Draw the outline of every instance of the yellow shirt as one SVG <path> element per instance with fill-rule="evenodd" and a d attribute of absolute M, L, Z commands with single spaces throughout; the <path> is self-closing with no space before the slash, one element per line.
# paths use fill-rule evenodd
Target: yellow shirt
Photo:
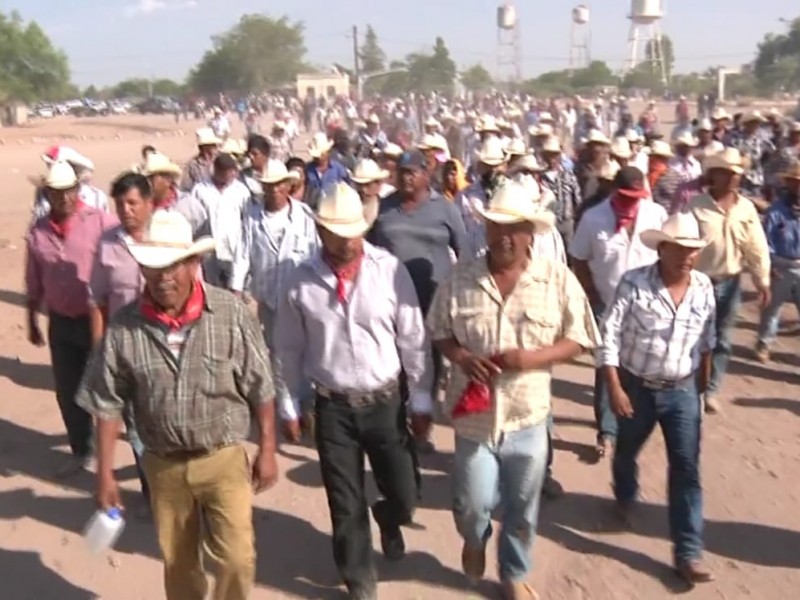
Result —
<path fill-rule="evenodd" d="M 706 274 L 714 280 L 737 275 L 745 270 L 751 273 L 756 283 L 769 288 L 770 268 L 770 258 L 768 246 L 762 223 L 755 207 L 749 199 L 739 195 L 734 205 L 727 212 L 707 193 L 691 199 L 688 208 L 698 220 L 701 235 L 708 243 L 699 256 L 696 269 Z"/>
<path fill-rule="evenodd" d="M 486 357 L 511 349 L 533 349 L 552 345 L 562 339 L 570 339 L 586 349 L 597 347 L 599 335 L 587 297 L 575 276 L 565 265 L 533 256 L 510 295 L 504 300 L 488 270 L 486 258 L 458 262 L 448 280 L 438 287 L 428 317 L 428 326 L 434 341 L 455 338 L 462 347 L 477 355 Z M 453 427 L 459 435 L 478 442 L 497 441 L 502 433 L 515 431 L 541 423 L 549 415 L 551 399 L 551 368 L 523 371 L 506 371 L 494 380 L 493 411 L 456 418 Z M 447 391 L 446 406 L 449 415 L 468 384 L 468 377 L 458 368 L 453 368 Z"/>

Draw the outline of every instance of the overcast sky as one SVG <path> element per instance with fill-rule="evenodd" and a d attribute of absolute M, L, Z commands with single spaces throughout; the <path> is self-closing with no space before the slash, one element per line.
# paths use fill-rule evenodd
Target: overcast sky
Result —
<path fill-rule="evenodd" d="M 389 58 L 401 58 L 410 52 L 429 49 L 437 35 L 443 36 L 460 68 L 479 62 L 494 72 L 497 54 L 496 0 L 322 0 L 0 0 L 0 11 L 18 10 L 25 19 L 36 20 L 69 56 L 75 82 L 82 86 L 111 84 L 128 77 L 167 77 L 181 80 L 211 45 L 210 37 L 234 25 L 243 14 L 261 12 L 277 17 L 284 14 L 306 24 L 307 60 L 315 64 L 352 63 L 352 43 L 348 36 L 354 23 L 363 31 L 368 23 L 374 27 Z M 752 59 L 758 43 L 766 33 L 781 31 L 785 26 L 778 19 L 800 16 L 798 0 L 667 0 L 662 32 L 673 37 L 678 72 L 702 70 L 711 65 L 737 66 Z M 518 0 L 524 77 L 568 67 L 571 7 L 581 2 L 564 0 Z M 606 60 L 615 71 L 622 66 L 627 48 L 629 0 L 590 0 L 582 2 L 592 8 L 591 39 L 592 58 Z"/>

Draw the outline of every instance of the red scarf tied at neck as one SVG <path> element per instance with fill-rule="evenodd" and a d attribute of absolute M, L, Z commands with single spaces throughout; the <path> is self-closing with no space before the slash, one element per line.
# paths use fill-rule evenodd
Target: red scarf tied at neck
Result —
<path fill-rule="evenodd" d="M 354 280 L 360 268 L 363 258 L 363 252 L 355 259 L 348 264 L 343 266 L 335 266 L 331 260 L 323 253 L 323 261 L 329 266 L 336 278 L 337 285 L 336 290 L 337 297 L 340 303 L 345 304 L 347 300 L 346 282 Z"/>
<path fill-rule="evenodd" d="M 142 292 L 140 303 L 140 310 L 142 315 L 148 320 L 165 327 L 170 331 L 176 331 L 189 325 L 200 319 L 205 303 L 205 298 L 204 287 L 195 280 L 192 291 L 181 313 L 175 317 L 168 316 L 161 308 L 156 306 L 147 288 Z"/>
<path fill-rule="evenodd" d="M 169 193 L 159 202 L 155 202 L 155 208 L 160 209 L 169 209 L 173 207 L 177 201 L 178 195 L 177 191 L 174 189 L 170 189 Z"/>
<path fill-rule="evenodd" d="M 618 190 L 611 199 L 610 204 L 616 218 L 616 233 L 630 226 L 635 222 L 638 212 L 641 199 L 647 195 L 647 190 Z"/>
<path fill-rule="evenodd" d="M 68 236 L 79 214 L 86 206 L 81 200 L 78 199 L 74 212 L 70 215 L 60 221 L 54 220 L 52 210 L 48 217 L 48 221 L 51 228 L 56 235 L 64 240 Z"/>

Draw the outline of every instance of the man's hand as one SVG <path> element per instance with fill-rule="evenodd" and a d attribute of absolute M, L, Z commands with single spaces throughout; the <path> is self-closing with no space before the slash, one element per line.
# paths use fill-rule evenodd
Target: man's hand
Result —
<path fill-rule="evenodd" d="M 281 423 L 282 432 L 285 440 L 291 443 L 299 443 L 302 436 L 302 432 L 299 419 L 288 420 L 284 419 Z"/>
<path fill-rule="evenodd" d="M 30 323 L 28 330 L 28 339 L 31 344 L 37 347 L 42 347 L 46 344 L 40 328 L 37 323 Z"/>
<path fill-rule="evenodd" d="M 411 415 L 411 429 L 414 436 L 420 443 L 428 440 L 432 426 L 432 416 L 427 413 L 417 413 Z"/>
<path fill-rule="evenodd" d="M 471 353 L 466 353 L 464 357 L 459 360 L 458 364 L 464 373 L 472 379 L 482 383 L 489 383 L 493 377 L 499 374 L 502 370 L 493 362 L 488 358 L 475 355 Z"/>
<path fill-rule="evenodd" d="M 258 493 L 271 487 L 277 482 L 279 475 L 278 468 L 274 452 L 270 451 L 260 451 L 255 459 L 252 470 L 252 481 L 255 492 Z"/>
<path fill-rule="evenodd" d="M 531 364 L 525 365 L 526 358 L 531 358 L 528 356 L 528 351 L 520 349 L 514 349 L 502 352 L 492 358 L 492 362 L 504 370 L 523 370 L 531 368 Z"/>
<path fill-rule="evenodd" d="M 106 511 L 112 508 L 123 509 L 119 487 L 112 473 L 107 475 L 98 475 L 96 499 L 98 505 L 102 510 Z"/>
<path fill-rule="evenodd" d="M 624 417 L 629 418 L 633 416 L 634 412 L 630 400 L 628 396 L 620 385 L 619 385 L 609 387 L 610 402 L 613 413 L 618 417 Z"/>
<path fill-rule="evenodd" d="M 757 284 L 756 287 L 758 294 L 758 303 L 760 308 L 763 309 L 769 305 L 771 301 L 771 292 L 769 288 L 764 286 L 761 284 Z"/>

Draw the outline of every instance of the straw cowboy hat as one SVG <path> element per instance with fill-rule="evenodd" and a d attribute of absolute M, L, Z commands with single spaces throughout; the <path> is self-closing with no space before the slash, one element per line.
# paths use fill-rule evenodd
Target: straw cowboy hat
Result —
<path fill-rule="evenodd" d="M 796 121 L 792 121 L 789 127 L 789 133 L 800 133 L 800 122 Z"/>
<path fill-rule="evenodd" d="M 624 159 L 630 159 L 632 155 L 632 151 L 628 139 L 623 136 L 616 136 L 613 141 L 610 148 L 610 154 L 613 156 Z"/>
<path fill-rule="evenodd" d="M 417 149 L 422 150 L 433 150 L 448 151 L 448 145 L 446 139 L 439 134 L 425 134 L 417 146 Z"/>
<path fill-rule="evenodd" d="M 285 164 L 281 161 L 273 159 L 269 159 L 263 174 L 259 178 L 259 182 L 267 184 L 274 184 L 289 180 L 296 180 L 300 178 L 300 174 L 294 170 L 288 170 Z"/>
<path fill-rule="evenodd" d="M 206 127 L 196 130 L 196 146 L 217 146 L 221 144 L 221 140 L 217 136 L 211 128 Z"/>
<path fill-rule="evenodd" d="M 492 132 L 500 134 L 501 132 L 494 117 L 490 115 L 484 115 L 479 121 L 475 130 L 480 133 L 487 133 Z"/>
<path fill-rule="evenodd" d="M 522 156 L 527 153 L 527 149 L 524 140 L 517 138 L 513 138 L 508 144 L 505 149 L 506 154 L 509 156 Z"/>
<path fill-rule="evenodd" d="M 654 140 L 650 143 L 648 155 L 653 156 L 659 156 L 669 158 L 675 156 L 669 144 L 662 140 Z"/>
<path fill-rule="evenodd" d="M 784 180 L 788 179 L 793 180 L 800 180 L 800 161 L 794 161 L 791 165 L 788 170 L 781 173 L 780 175 Z"/>
<path fill-rule="evenodd" d="M 385 180 L 390 174 L 388 170 L 381 169 L 376 162 L 370 159 L 361 159 L 357 163 L 351 176 L 351 180 L 358 184 L 366 184 Z"/>
<path fill-rule="evenodd" d="M 431 116 L 424 122 L 424 126 L 427 127 L 436 127 L 436 128 L 440 127 L 440 123 L 435 117 Z"/>
<path fill-rule="evenodd" d="M 156 210 L 152 215 L 149 226 L 143 241 L 137 242 L 131 239 L 126 239 L 127 248 L 134 259 L 140 266 L 153 269 L 164 269 L 187 258 L 207 253 L 215 250 L 215 242 L 213 237 L 207 236 L 194 240 L 191 226 L 185 217 L 175 210 Z"/>
<path fill-rule="evenodd" d="M 507 181 L 496 191 L 486 208 L 479 204 L 474 207 L 484 219 L 499 224 L 513 224 L 527 221 L 533 224 L 537 233 L 550 229 L 554 224 L 554 215 L 549 211 L 544 212 L 539 210 L 531 199 L 527 189 L 517 181 Z"/>
<path fill-rule="evenodd" d="M 74 169 L 67 161 L 58 161 L 51 164 L 44 180 L 45 187 L 55 190 L 68 190 L 74 188 L 78 185 L 78 179 Z"/>
<path fill-rule="evenodd" d="M 710 119 L 706 118 L 705 118 L 700 121 L 700 122 L 697 128 L 698 131 L 713 131 L 713 126 Z"/>
<path fill-rule="evenodd" d="M 762 123 L 766 121 L 761 112 L 757 110 L 753 110 L 746 113 L 742 116 L 741 121 L 743 124 L 752 122 L 756 121 Z"/>
<path fill-rule="evenodd" d="M 539 123 L 551 123 L 551 124 L 555 123 L 555 120 L 551 113 L 546 111 L 539 114 L 539 120 L 538 118 Z"/>
<path fill-rule="evenodd" d="M 586 144 L 596 143 L 610 146 L 611 142 L 608 137 L 599 130 L 593 128 L 589 133 L 589 134 L 586 138 Z"/>
<path fill-rule="evenodd" d="M 272 125 L 272 129 L 278 129 L 284 131 L 287 129 L 287 125 L 284 121 L 280 120 L 275 120 Z"/>
<path fill-rule="evenodd" d="M 724 107 L 718 107 L 713 110 L 711 117 L 711 121 L 731 120 L 731 116 Z"/>
<path fill-rule="evenodd" d="M 598 176 L 601 179 L 608 181 L 613 181 L 615 178 L 621 167 L 620 167 L 619 163 L 614 160 L 607 160 L 603 165 L 599 171 Z"/>
<path fill-rule="evenodd" d="M 157 152 L 151 152 L 147 157 L 141 172 L 144 176 L 161 175 L 181 176 L 182 171 L 181 167 L 173 162 L 164 154 Z"/>
<path fill-rule="evenodd" d="M 693 134 L 688 131 L 684 131 L 679 135 L 674 138 L 673 142 L 675 146 L 683 145 L 693 147 L 697 145 L 697 141 Z"/>
<path fill-rule="evenodd" d="M 663 243 L 670 243 L 679 245 L 686 248 L 695 249 L 702 249 L 708 244 L 701 236 L 698 221 L 691 212 L 679 212 L 670 216 L 663 224 L 661 229 L 651 229 L 643 231 L 640 235 L 641 242 L 648 248 L 655 250 Z"/>
<path fill-rule="evenodd" d="M 740 175 L 744 172 L 742 155 L 737 149 L 728 147 L 721 152 L 708 156 L 703 163 L 703 167 L 704 173 L 708 173 L 712 169 L 723 169 Z"/>
<path fill-rule="evenodd" d="M 370 229 L 371 225 L 365 218 L 363 205 L 359 195 L 354 189 L 345 183 L 340 182 L 324 190 L 318 206 L 317 212 L 314 216 L 315 221 L 322 227 L 339 237 L 351 239 L 361 237 Z"/>
<path fill-rule="evenodd" d="M 644 141 L 643 136 L 635 129 L 632 128 L 625 131 L 625 136 L 629 143 L 639 143 Z"/>
<path fill-rule="evenodd" d="M 722 143 L 716 140 L 712 140 L 708 145 L 701 149 L 696 152 L 696 158 L 704 159 L 712 155 L 723 151 L 725 147 Z"/>
<path fill-rule="evenodd" d="M 535 137 L 548 137 L 553 135 L 554 131 L 552 126 L 548 124 L 539 124 L 531 127 L 528 132 L 530 136 Z"/>
<path fill-rule="evenodd" d="M 95 167 L 94 163 L 87 157 L 81 154 L 74 149 L 68 146 L 54 146 L 49 148 L 46 152 L 41 155 L 42 160 L 49 166 L 57 162 L 67 162 L 75 168 L 94 171 Z"/>
<path fill-rule="evenodd" d="M 541 146 L 541 153 L 561 153 L 562 149 L 561 144 L 558 138 L 554 136 L 549 136 Z"/>
<path fill-rule="evenodd" d="M 506 162 L 506 157 L 501 139 L 494 137 L 488 137 L 482 144 L 477 157 L 479 162 L 483 163 L 490 166 L 498 166 Z"/>
<path fill-rule="evenodd" d="M 329 139 L 325 133 L 319 132 L 314 135 L 309 143 L 308 148 L 309 155 L 313 158 L 319 158 L 323 155 L 328 153 L 333 147 L 333 141 Z"/>
<path fill-rule="evenodd" d="M 539 172 L 544 171 L 545 167 L 539 162 L 533 154 L 526 154 L 518 159 L 509 173 L 512 174 L 524 171 Z"/>
<path fill-rule="evenodd" d="M 228 138 L 223 144 L 220 150 L 221 153 L 229 154 L 234 155 L 239 155 L 244 154 L 241 143 L 237 140 L 232 138 Z"/>
<path fill-rule="evenodd" d="M 377 155 L 390 157 L 395 158 L 399 158 L 404 153 L 403 148 L 398 145 L 394 143 L 388 142 L 382 150 L 377 150 L 376 153 Z"/>
<path fill-rule="evenodd" d="M 380 119 L 378 115 L 374 113 L 372 114 L 371 114 L 367 120 L 368 123 L 375 124 L 380 124 Z"/>

